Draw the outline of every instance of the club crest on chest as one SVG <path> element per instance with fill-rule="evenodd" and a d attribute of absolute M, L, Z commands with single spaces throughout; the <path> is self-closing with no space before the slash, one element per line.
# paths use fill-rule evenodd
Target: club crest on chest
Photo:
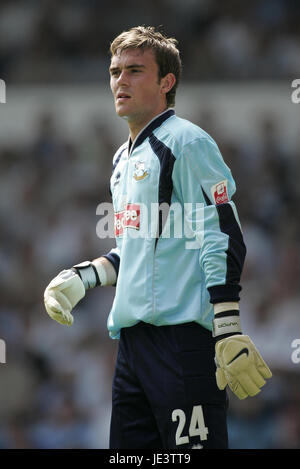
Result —
<path fill-rule="evenodd" d="M 145 163 L 139 161 L 135 163 L 135 170 L 133 174 L 133 178 L 137 181 L 143 180 L 144 179 L 148 176 L 150 172 L 148 168 L 147 170 L 145 167 Z"/>

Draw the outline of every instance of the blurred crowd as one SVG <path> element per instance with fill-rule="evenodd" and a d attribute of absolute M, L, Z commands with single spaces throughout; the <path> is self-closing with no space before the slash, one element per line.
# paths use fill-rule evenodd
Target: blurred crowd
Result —
<path fill-rule="evenodd" d="M 0 338 L 5 339 L 7 350 L 6 365 L 0 364 L 0 448 L 107 448 L 111 405 L 111 386 L 117 342 L 108 338 L 106 322 L 114 294 L 113 286 L 91 290 L 75 312 L 75 321 L 71 328 L 57 324 L 47 316 L 43 303 L 43 292 L 48 283 L 60 270 L 107 252 L 115 244 L 111 239 L 99 239 L 96 233 L 98 203 L 110 202 L 109 185 L 113 154 L 122 142 L 116 140 L 114 127 L 92 118 L 85 135 L 79 139 L 65 136 L 56 117 L 45 110 L 36 122 L 29 143 L 20 143 L 12 134 L 9 143 L 0 142 L 0 269 L 1 287 L 0 310 Z M 107 75 L 108 50 L 111 39 L 123 29 L 138 24 L 167 24 L 166 33 L 178 37 L 184 60 L 184 77 L 186 81 L 262 78 L 277 79 L 300 75 L 300 53 L 299 2 L 288 0 L 242 2 L 235 0 L 166 0 L 97 2 L 92 0 L 0 0 L 0 76 L 9 84 L 98 82 Z M 230 394 L 229 435 L 231 448 L 300 448 L 300 364 L 292 361 L 291 339 L 300 337 L 299 313 L 300 301 L 300 221 L 296 211 L 300 202 L 299 169 L 300 161 L 299 146 L 290 146 L 288 141 L 279 139 L 280 116 L 257 115 L 256 139 L 233 137 L 222 131 L 222 116 L 213 115 L 209 109 L 201 109 L 194 120 L 215 139 L 237 182 L 236 203 L 248 250 L 242 281 L 242 327 L 255 342 L 275 375 L 257 398 L 239 401 Z"/>
<path fill-rule="evenodd" d="M 109 182 L 111 171 L 111 158 L 117 144 L 111 137 L 109 130 L 94 122 L 88 135 L 78 143 L 68 141 L 56 126 L 57 122 L 52 116 L 45 113 L 36 124 L 36 132 L 30 145 L 20 147 L 14 142 L 0 149 L 0 185 L 1 189 L 0 212 L 0 268 L 1 286 L 0 337 L 5 338 L 7 353 L 7 365 L 1 367 L 0 405 L 0 447 L 92 447 L 106 447 L 109 424 L 110 394 L 115 343 L 107 336 L 106 321 L 112 300 L 113 287 L 108 287 L 93 295 L 94 291 L 87 297 L 72 328 L 60 327 L 46 316 L 43 304 L 43 291 L 51 279 L 61 270 L 69 267 L 82 260 L 95 258 L 109 250 L 112 240 L 100 240 L 96 235 L 96 207 L 101 201 L 110 201 Z"/>
<path fill-rule="evenodd" d="M 238 0 L 151 0 L 144 2 L 136 0 L 102 2 L 94 0 L 0 0 L 0 75 L 8 82 L 16 83 L 67 82 L 82 82 L 98 80 L 106 76 L 109 45 L 112 39 L 124 29 L 139 24 L 158 26 L 162 24 L 166 34 L 177 37 L 184 59 L 184 76 L 186 80 L 206 80 L 263 78 L 274 79 L 299 75 L 300 36 L 299 27 L 300 6 L 298 0 L 254 0 L 250 2 L 242 2 Z"/>

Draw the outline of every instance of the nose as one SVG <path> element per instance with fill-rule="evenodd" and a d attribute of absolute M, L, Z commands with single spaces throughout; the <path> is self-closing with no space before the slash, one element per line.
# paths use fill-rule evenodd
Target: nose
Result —
<path fill-rule="evenodd" d="M 127 85 L 128 83 L 128 74 L 126 70 L 122 70 L 119 75 L 117 79 L 117 84 L 120 85 Z"/>

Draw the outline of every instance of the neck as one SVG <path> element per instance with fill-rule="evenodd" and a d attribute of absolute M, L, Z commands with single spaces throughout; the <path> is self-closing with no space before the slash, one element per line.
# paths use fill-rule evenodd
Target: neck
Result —
<path fill-rule="evenodd" d="M 169 108 L 165 107 L 167 108 L 162 109 L 150 118 L 144 120 L 138 121 L 140 122 L 132 121 L 133 122 L 128 121 L 129 133 L 131 141 L 131 142 L 135 142 L 134 141 L 140 132 L 153 120 L 158 116 L 167 110 Z"/>

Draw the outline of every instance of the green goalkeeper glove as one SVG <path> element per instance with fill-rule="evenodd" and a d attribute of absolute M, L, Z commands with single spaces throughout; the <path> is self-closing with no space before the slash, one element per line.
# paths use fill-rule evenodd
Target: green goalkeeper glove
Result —
<path fill-rule="evenodd" d="M 240 399 L 244 399 L 249 396 L 254 396 L 259 393 L 261 389 L 266 383 L 265 379 L 271 378 L 272 374 L 269 368 L 264 361 L 250 338 L 246 335 L 242 335 L 239 320 L 239 313 L 238 309 L 228 310 L 218 307 L 220 305 L 215 305 L 215 318 L 213 322 L 214 330 L 213 334 L 216 339 L 215 352 L 215 359 L 217 367 L 216 376 L 217 385 L 222 391 L 228 385 L 234 394 Z"/>

